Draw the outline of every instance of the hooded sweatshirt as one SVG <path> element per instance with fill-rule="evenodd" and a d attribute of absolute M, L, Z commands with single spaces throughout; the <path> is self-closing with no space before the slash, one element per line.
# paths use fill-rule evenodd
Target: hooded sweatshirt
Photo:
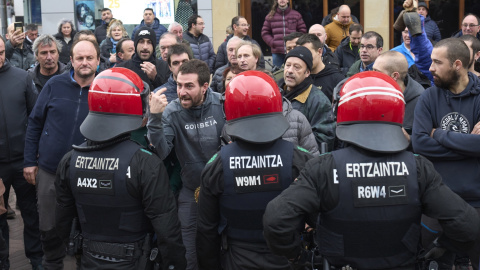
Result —
<path fill-rule="evenodd" d="M 410 135 L 412 129 L 414 117 L 414 111 L 417 103 L 420 96 L 425 90 L 421 84 L 420 84 L 411 77 L 408 74 L 405 79 L 406 83 L 405 84 L 404 97 L 405 103 L 405 114 L 403 124 L 403 126 L 407 131 Z"/>
<path fill-rule="evenodd" d="M 431 160 L 437 170 L 443 178 L 444 183 L 471 205 L 475 207 L 480 207 L 480 135 L 470 134 L 475 126 L 480 120 L 480 79 L 468 72 L 469 83 L 463 92 L 454 94 L 448 90 L 434 86 L 426 90 L 420 97 L 415 110 L 415 117 L 413 126 L 412 143 L 415 152 L 424 156 Z M 434 128 L 433 138 L 429 136 Z"/>
<path fill-rule="evenodd" d="M 325 68 L 316 74 L 311 74 L 310 76 L 313 80 L 313 85 L 320 89 L 327 97 L 330 102 L 332 102 L 333 90 L 338 83 L 345 78 L 339 69 L 332 65 L 325 65 Z"/>

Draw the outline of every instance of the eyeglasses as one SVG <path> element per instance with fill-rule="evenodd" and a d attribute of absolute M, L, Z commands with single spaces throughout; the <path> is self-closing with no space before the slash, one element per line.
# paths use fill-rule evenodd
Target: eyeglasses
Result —
<path fill-rule="evenodd" d="M 367 50 L 371 50 L 377 47 L 375 46 L 370 44 L 366 45 L 361 44 L 360 47 L 360 49 L 364 49 L 366 48 Z"/>
<path fill-rule="evenodd" d="M 203 22 L 199 22 L 201 23 L 195 23 L 198 25 L 205 25 L 205 23 Z"/>
<path fill-rule="evenodd" d="M 250 27 L 250 24 L 242 24 L 238 26 L 245 27 Z"/>
<path fill-rule="evenodd" d="M 477 27 L 480 25 L 468 24 L 462 24 L 462 27 L 465 28 L 470 28 Z"/>

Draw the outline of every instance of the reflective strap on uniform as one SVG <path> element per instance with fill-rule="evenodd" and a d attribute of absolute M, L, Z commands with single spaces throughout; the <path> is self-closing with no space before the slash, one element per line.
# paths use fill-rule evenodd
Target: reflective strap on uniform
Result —
<path fill-rule="evenodd" d="M 102 242 L 84 239 L 83 244 L 83 251 L 93 253 L 91 254 L 98 255 L 108 257 L 112 257 L 117 259 L 134 260 L 138 259 L 142 255 L 141 245 L 143 241 L 138 242 L 134 243 L 114 243 Z"/>

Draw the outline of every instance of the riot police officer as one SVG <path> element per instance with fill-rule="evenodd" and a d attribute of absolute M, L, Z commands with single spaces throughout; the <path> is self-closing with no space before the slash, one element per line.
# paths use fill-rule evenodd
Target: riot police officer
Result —
<path fill-rule="evenodd" d="M 220 269 L 222 260 L 223 269 L 290 269 L 287 259 L 270 253 L 262 234 L 262 217 L 267 203 L 290 185 L 308 160 L 313 157 L 306 150 L 280 138 L 289 127 L 289 123 L 282 113 L 282 98 L 274 80 L 265 73 L 258 71 L 248 71 L 240 74 L 230 82 L 226 90 L 224 108 L 227 121 L 225 128 L 227 134 L 234 140 L 224 147 L 210 159 L 202 173 L 202 179 L 198 199 L 197 246 L 199 269 Z"/>
<path fill-rule="evenodd" d="M 480 227 L 480 220 L 475 210 L 443 184 L 440 176 L 429 161 L 423 157 L 407 152 L 408 142 L 402 131 L 405 100 L 398 84 L 386 75 L 372 71 L 359 73 L 346 81 L 340 93 L 337 118 L 337 137 L 348 144 L 345 148 L 310 160 L 295 182 L 279 196 L 268 204 L 263 221 L 265 238 L 273 253 L 295 260 L 301 251 L 297 228 L 306 214 L 320 213 L 316 226 L 316 240 L 320 252 L 332 266 L 339 268 L 348 265 L 356 269 L 414 269 L 420 236 L 420 218 L 422 213 L 440 221 L 445 233 L 437 240 L 437 245 L 430 254 L 440 254 L 445 247 L 461 249 L 468 249 L 475 239 Z"/>
<path fill-rule="evenodd" d="M 149 88 L 133 71 L 123 68 L 112 68 L 99 74 L 91 85 L 88 98 L 89 114 L 80 127 L 80 132 L 87 138 L 86 142 L 65 155 L 59 165 L 55 184 L 57 200 L 56 213 L 56 223 L 60 237 L 67 243 L 73 217 L 78 217 L 83 237 L 83 254 L 81 258 L 81 269 L 147 269 L 147 257 L 150 253 L 148 233 L 155 231 L 163 269 L 186 269 L 185 250 L 182 242 L 174 197 L 169 188 L 167 172 L 159 158 L 130 139 L 130 132 L 141 127 L 143 118 L 148 110 Z"/>

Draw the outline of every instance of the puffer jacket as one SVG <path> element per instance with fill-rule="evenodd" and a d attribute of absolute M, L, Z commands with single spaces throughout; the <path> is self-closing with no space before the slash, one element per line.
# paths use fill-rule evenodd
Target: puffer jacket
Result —
<path fill-rule="evenodd" d="M 307 150 L 315 156 L 318 156 L 319 154 L 318 146 L 311 128 L 310 124 L 307 119 L 302 113 L 297 110 L 293 109 L 291 102 L 284 98 L 283 101 L 283 114 L 287 119 L 290 125 L 289 129 L 282 135 L 283 139 L 288 141 Z"/>
<path fill-rule="evenodd" d="M 160 20 L 157 18 L 155 18 L 153 24 L 149 26 L 145 24 L 144 20 L 141 21 L 140 25 L 137 25 L 134 29 L 132 33 L 131 38 L 133 40 L 135 40 L 135 35 L 139 28 L 145 26 L 150 28 L 154 30 L 156 35 L 156 44 L 158 44 L 160 38 L 163 33 L 167 32 L 167 28 L 161 24 L 160 25 Z"/>
<path fill-rule="evenodd" d="M 286 54 L 283 37 L 293 32 L 299 32 L 306 33 L 307 29 L 302 17 L 300 13 L 288 7 L 284 10 L 277 8 L 276 12 L 270 19 L 268 16 L 266 17 L 261 31 L 261 35 L 266 44 L 271 47 L 271 53 Z"/>
<path fill-rule="evenodd" d="M 165 94 L 168 104 L 177 98 L 178 98 L 177 91 L 177 86 L 176 82 L 173 77 L 173 73 L 172 75 L 171 73 L 166 83 L 160 86 L 155 89 L 154 90 L 155 93 L 159 90 L 163 88 L 164 88 L 168 89 L 162 94 Z"/>
<path fill-rule="evenodd" d="M 223 73 L 228 66 L 230 66 L 230 63 L 228 62 L 229 63 L 217 69 L 212 77 L 212 79 L 210 84 L 210 88 L 215 92 L 223 93 L 224 92 L 223 85 Z"/>
<path fill-rule="evenodd" d="M 11 66 L 26 70 L 34 66 L 35 62 L 36 62 L 31 43 L 25 39 L 23 43 L 23 48 L 13 47 L 10 41 L 11 40 L 7 40 L 5 47 L 5 55 L 7 59 L 9 59 Z"/>
<path fill-rule="evenodd" d="M 431 19 L 429 15 L 426 16 L 424 25 L 426 34 L 429 39 L 435 42 L 437 42 L 441 40 L 441 33 L 436 22 Z"/>
<path fill-rule="evenodd" d="M 337 47 L 341 44 L 341 42 L 345 37 L 349 36 L 349 26 L 355 23 L 351 20 L 347 25 L 344 25 L 339 21 L 334 18 L 332 23 L 331 23 L 326 26 L 325 27 L 325 31 L 327 35 L 327 38 L 325 42 L 332 51 L 335 51 Z"/>
<path fill-rule="evenodd" d="M 211 73 L 213 73 L 213 70 L 216 56 L 213 48 L 213 44 L 207 36 L 203 34 L 200 34 L 199 37 L 195 37 L 194 35 L 187 31 L 183 33 L 183 39 L 189 42 L 195 59 L 198 59 L 206 62 L 209 67 Z"/>
<path fill-rule="evenodd" d="M 411 51 L 415 56 L 415 63 L 418 68 L 424 75 L 428 77 L 433 86 L 433 76 L 429 70 L 432 60 L 430 56 L 433 50 L 433 46 L 430 41 L 429 41 L 425 32 L 424 23 L 425 18 L 421 14 L 420 16 L 421 20 L 422 34 L 414 37 L 410 36 L 411 41 L 410 43 Z"/>

